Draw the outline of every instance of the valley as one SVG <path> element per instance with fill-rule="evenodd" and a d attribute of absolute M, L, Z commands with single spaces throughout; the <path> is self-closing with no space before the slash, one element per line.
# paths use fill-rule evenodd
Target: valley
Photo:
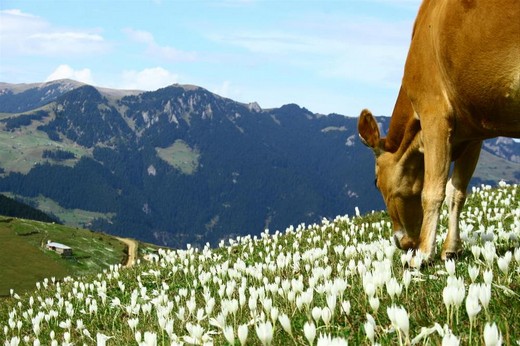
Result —
<path fill-rule="evenodd" d="M 357 139 L 357 118 L 334 114 L 316 114 L 298 105 L 290 104 L 271 109 L 263 109 L 256 103 L 244 104 L 213 94 L 201 87 L 174 85 L 151 92 L 124 91 L 99 88 L 67 80 L 41 84 L 21 85 L 0 84 L 0 191 L 55 216 L 65 224 L 74 227 L 83 227 L 122 237 L 130 237 L 158 245 L 181 248 L 189 244 L 202 248 L 207 242 L 215 247 L 221 240 L 248 234 L 260 234 L 264 229 L 281 230 L 292 224 L 304 222 L 309 224 L 344 214 L 353 214 L 356 206 L 363 212 L 384 209 L 384 204 L 373 184 L 373 155 Z M 471 185 L 483 183 L 495 184 L 503 178 L 512 183 L 520 181 L 520 144 L 508 139 L 491 140 L 485 149 Z M 383 133 L 388 127 L 388 117 L 378 117 Z"/>

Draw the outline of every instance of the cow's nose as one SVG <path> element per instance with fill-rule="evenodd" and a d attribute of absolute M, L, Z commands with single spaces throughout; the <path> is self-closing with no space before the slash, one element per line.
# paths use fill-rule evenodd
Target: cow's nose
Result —
<path fill-rule="evenodd" d="M 401 230 L 396 230 L 398 231 L 394 231 L 394 235 L 393 236 L 394 242 L 397 248 L 401 249 L 402 250 L 401 244 L 401 240 L 402 240 L 404 236 L 404 232 Z"/>

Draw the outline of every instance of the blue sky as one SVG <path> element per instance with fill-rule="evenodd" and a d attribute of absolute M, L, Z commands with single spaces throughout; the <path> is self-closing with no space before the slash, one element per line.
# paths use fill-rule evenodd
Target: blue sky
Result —
<path fill-rule="evenodd" d="M 71 78 L 98 86 L 123 89 L 155 90 L 174 83 L 198 85 L 220 95 L 242 102 L 258 102 L 262 108 L 278 107 L 288 103 L 296 103 L 316 113 L 337 113 L 356 117 L 362 108 L 370 108 L 375 114 L 390 115 L 400 83 L 414 19 L 420 4 L 419 0 L 151 0 L 15 0 L 0 0 L 0 81 L 14 83 L 40 82 L 62 78 Z"/>

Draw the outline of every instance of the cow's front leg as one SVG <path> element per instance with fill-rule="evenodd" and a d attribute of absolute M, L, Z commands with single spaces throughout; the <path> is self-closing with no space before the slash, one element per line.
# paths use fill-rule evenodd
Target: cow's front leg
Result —
<path fill-rule="evenodd" d="M 439 123 L 433 124 L 423 123 L 423 134 L 424 156 L 425 170 L 423 188 L 421 199 L 423 211 L 423 220 L 421 230 L 419 237 L 419 244 L 418 248 L 424 260 L 428 262 L 432 260 L 435 254 L 435 242 L 440 210 L 444 201 L 446 185 L 448 177 L 450 164 L 450 156 L 449 131 L 448 127 L 439 126 Z"/>
<path fill-rule="evenodd" d="M 441 251 L 441 258 L 445 260 L 456 256 L 462 249 L 459 231 L 459 221 L 460 213 L 465 203 L 467 187 L 477 164 L 482 144 L 482 140 L 468 144 L 460 156 L 455 162 L 452 177 L 448 183 L 446 191 L 447 198 L 446 200 L 449 210 L 449 219 L 448 232 Z"/>

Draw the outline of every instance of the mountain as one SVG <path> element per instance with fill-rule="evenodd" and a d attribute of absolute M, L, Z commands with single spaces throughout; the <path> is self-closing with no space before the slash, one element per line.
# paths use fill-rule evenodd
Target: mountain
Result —
<path fill-rule="evenodd" d="M 294 104 L 272 109 L 261 109 L 257 103 L 244 104 L 216 95 L 200 87 L 185 85 L 173 85 L 153 92 L 123 91 L 98 88 L 69 81 L 57 81 L 37 86 L 0 84 L 0 159 L 0 191 L 7 192 L 59 217 L 63 222 L 168 246 L 179 247 L 189 243 L 200 245 L 209 242 L 213 244 L 236 235 L 258 234 L 265 228 L 281 230 L 292 224 L 311 223 L 345 213 L 353 214 L 356 206 L 362 211 L 376 210 L 384 207 L 380 194 L 373 186 L 373 154 L 357 140 L 356 119 L 336 114 L 320 115 Z M 517 182 L 520 163 L 513 160 L 519 152 L 516 142 L 494 141 L 486 151 L 488 165 L 483 175 L 476 175 L 475 182 L 493 182 L 505 176 Z M 388 118 L 381 117 L 382 128 L 388 127 Z"/>

